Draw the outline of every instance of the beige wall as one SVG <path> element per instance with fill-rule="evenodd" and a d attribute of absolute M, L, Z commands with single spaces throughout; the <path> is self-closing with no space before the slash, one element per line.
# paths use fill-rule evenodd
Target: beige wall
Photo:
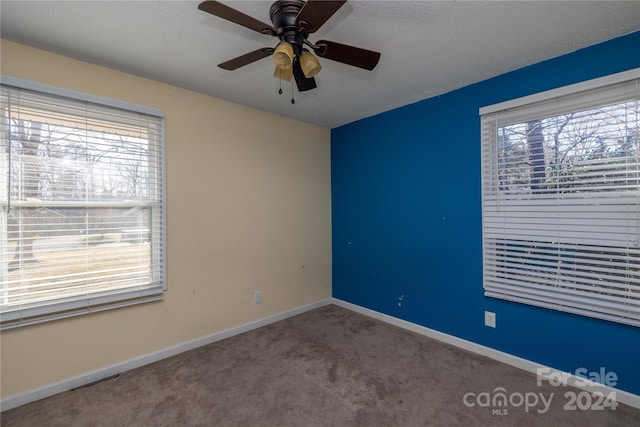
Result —
<path fill-rule="evenodd" d="M 5 398 L 239 325 L 329 297 L 331 290 L 330 139 L 330 129 L 311 125 L 178 88 L 2 40 L 0 69 L 3 74 L 162 109 L 166 115 L 168 286 L 164 301 L 1 332 L 1 396 Z M 263 304 L 253 304 L 252 294 L 255 289 L 263 292 Z"/>

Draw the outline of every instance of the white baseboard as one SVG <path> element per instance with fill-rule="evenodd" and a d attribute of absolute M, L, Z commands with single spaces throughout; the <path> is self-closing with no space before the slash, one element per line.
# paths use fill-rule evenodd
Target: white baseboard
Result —
<path fill-rule="evenodd" d="M 566 376 L 568 384 L 591 392 L 600 391 L 606 396 L 611 392 L 615 392 L 616 400 L 621 403 L 640 409 L 640 396 L 625 391 L 602 385 L 585 387 L 580 385 L 584 380 L 574 375 L 562 372 L 534 362 L 419 325 L 334 298 L 329 298 L 284 312 L 235 327 L 187 342 L 90 372 L 17 395 L 11 396 L 0 401 L 0 407 L 2 411 L 10 409 L 94 382 L 136 368 L 224 339 L 246 332 L 328 305 L 333 304 L 437 340 L 490 358 L 509 365 L 537 374 L 539 368 L 549 370 L 549 375 L 558 374 Z"/>
<path fill-rule="evenodd" d="M 187 351 L 249 331 L 331 304 L 332 299 L 328 298 L 287 311 L 225 330 L 203 337 L 167 348 L 116 364 L 28 391 L 24 393 L 8 397 L 0 401 L 0 411 L 8 410 L 38 400 L 101 380 L 123 372 L 149 364 Z"/>
<path fill-rule="evenodd" d="M 640 396 L 612 387 L 599 384 L 584 385 L 584 378 L 568 373 L 525 359 L 447 334 L 410 322 L 353 304 L 333 297 L 331 303 L 364 315 L 437 340 L 493 359 L 498 361 L 530 372 L 537 375 L 540 369 L 546 373 L 540 377 L 548 378 L 552 375 L 561 376 L 566 379 L 567 384 L 592 393 L 598 391 L 608 396 L 611 392 L 615 393 L 616 401 L 636 408 L 640 410 Z"/>

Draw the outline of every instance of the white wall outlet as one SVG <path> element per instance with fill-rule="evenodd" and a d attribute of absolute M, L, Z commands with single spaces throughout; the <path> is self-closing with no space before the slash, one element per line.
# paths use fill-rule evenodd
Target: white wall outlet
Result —
<path fill-rule="evenodd" d="M 496 327 L 496 314 L 492 312 L 485 311 L 485 326 L 486 326 L 494 328 Z"/>
<path fill-rule="evenodd" d="M 254 297 L 254 303 L 257 304 L 261 303 L 262 301 L 262 296 L 261 291 L 255 291 L 253 295 Z"/>

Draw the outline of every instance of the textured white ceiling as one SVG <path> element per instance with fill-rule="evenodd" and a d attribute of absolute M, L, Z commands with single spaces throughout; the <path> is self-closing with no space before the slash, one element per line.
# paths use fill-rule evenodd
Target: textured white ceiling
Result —
<path fill-rule="evenodd" d="M 295 94 L 296 104 L 290 104 L 292 89 L 290 83 L 283 84 L 284 95 L 277 95 L 279 81 L 273 77 L 273 64 L 268 57 L 233 72 L 217 68 L 218 63 L 264 46 L 274 47 L 277 40 L 197 10 L 197 1 L 6 1 L 0 1 L 1 37 L 41 48 L 319 125 L 334 127 L 439 94 L 640 29 L 640 1 L 549 1 L 490 2 L 486 1 L 349 1 L 317 32 L 310 37 L 310 42 L 325 39 L 381 52 L 381 59 L 376 69 L 370 72 L 321 58 L 323 69 L 316 78 L 318 89 Z M 269 24 L 270 1 L 222 1 Z"/>

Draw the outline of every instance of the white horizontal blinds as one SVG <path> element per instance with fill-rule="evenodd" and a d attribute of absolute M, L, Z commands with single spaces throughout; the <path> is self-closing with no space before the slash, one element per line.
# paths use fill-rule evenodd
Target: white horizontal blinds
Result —
<path fill-rule="evenodd" d="M 161 298 L 164 285 L 163 138 L 162 117 L 3 85 L 1 94 L 2 122 L 2 204 L 1 232 L 2 276 L 0 300 L 2 328 Z"/>
<path fill-rule="evenodd" d="M 482 115 L 483 246 L 485 295 L 640 326 L 640 80 L 635 78 L 605 86 L 584 89 L 575 93 Z"/>

